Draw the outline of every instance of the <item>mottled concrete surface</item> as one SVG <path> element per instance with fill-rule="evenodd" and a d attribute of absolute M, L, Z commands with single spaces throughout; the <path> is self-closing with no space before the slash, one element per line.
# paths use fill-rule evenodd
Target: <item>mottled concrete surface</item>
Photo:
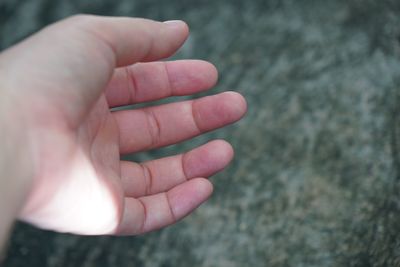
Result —
<path fill-rule="evenodd" d="M 80 13 L 137 16 L 163 20 L 180 18 L 191 25 L 191 37 L 177 58 L 205 58 L 216 64 L 220 71 L 220 82 L 214 92 L 233 89 L 245 94 L 249 104 L 249 112 L 244 120 L 231 127 L 174 147 L 135 156 L 141 160 L 182 151 L 213 138 L 224 138 L 232 142 L 237 152 L 233 164 L 224 172 L 212 178 L 216 188 L 214 197 L 192 215 L 175 226 L 143 236 L 123 238 L 105 237 L 83 237 L 42 231 L 19 223 L 14 230 L 4 267 L 29 266 L 138 266 L 153 267 L 182 266 L 223 267 L 246 266 L 400 266 L 400 1 L 358 0 L 305 1 L 295 0 L 224 1 L 86 0 L 61 1 L 45 0 L 0 0 L 0 47 L 4 48 L 49 23 L 71 14 Z"/>

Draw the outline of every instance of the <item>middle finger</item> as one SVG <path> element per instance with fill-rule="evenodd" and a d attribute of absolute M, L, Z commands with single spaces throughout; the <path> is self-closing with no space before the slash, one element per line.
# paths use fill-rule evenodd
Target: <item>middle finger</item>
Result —
<path fill-rule="evenodd" d="M 125 110 L 112 112 L 119 128 L 120 138 L 120 154 L 131 153 L 156 148 L 173 144 L 221 127 L 239 120 L 244 114 L 246 110 L 246 103 L 244 99 L 240 94 L 233 92 L 227 92 L 216 95 L 208 96 L 194 100 L 173 103 L 133 110 Z"/>

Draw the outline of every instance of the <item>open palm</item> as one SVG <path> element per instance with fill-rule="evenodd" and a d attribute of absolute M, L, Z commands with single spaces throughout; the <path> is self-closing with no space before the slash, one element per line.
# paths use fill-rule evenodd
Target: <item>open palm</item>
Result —
<path fill-rule="evenodd" d="M 137 234 L 157 229 L 175 222 L 189 213 L 209 197 L 213 187 L 206 178 L 225 167 L 234 155 L 229 144 L 220 140 L 214 141 L 183 154 L 141 163 L 121 161 L 119 155 L 147 150 L 173 144 L 236 121 L 242 117 L 246 108 L 245 100 L 237 93 L 229 92 L 193 100 L 130 110 L 110 111 L 115 107 L 161 99 L 169 96 L 193 94 L 210 88 L 215 84 L 217 77 L 216 69 L 208 62 L 191 60 L 164 62 L 151 62 L 169 56 L 181 46 L 188 34 L 187 26 L 182 22 L 162 23 L 138 19 L 79 16 L 54 25 L 6 52 L 3 58 L 12 58 L 24 52 L 24 61 L 14 61 L 13 68 L 24 74 L 24 79 L 11 79 L 7 86 L 29 99 L 31 104 L 20 111 L 29 130 L 30 149 L 35 167 L 32 189 L 20 218 L 46 229 L 83 234 Z"/>

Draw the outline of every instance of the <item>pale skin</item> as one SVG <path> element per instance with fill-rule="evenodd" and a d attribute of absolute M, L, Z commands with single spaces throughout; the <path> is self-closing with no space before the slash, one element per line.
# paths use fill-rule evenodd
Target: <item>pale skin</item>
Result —
<path fill-rule="evenodd" d="M 180 21 L 165 23 L 133 18 L 111 18 L 80 15 L 66 19 L 50 26 L 0 54 L 0 137 L 2 141 L 2 151 L 0 155 L 0 244 L 4 242 L 16 217 L 41 228 L 86 235 L 132 235 L 145 233 L 174 223 L 190 213 L 211 196 L 213 186 L 207 178 L 226 167 L 233 157 L 233 148 L 225 141 L 215 140 L 182 154 L 140 163 L 121 161 L 120 155 L 158 148 L 183 141 L 239 120 L 246 112 L 246 102 L 239 93 L 228 92 L 187 101 L 122 111 L 109 110 L 114 107 L 151 101 L 171 96 L 190 95 L 212 88 L 217 81 L 217 71 L 211 63 L 197 60 L 159 61 L 172 55 L 184 42 L 189 34 L 187 25 Z"/>

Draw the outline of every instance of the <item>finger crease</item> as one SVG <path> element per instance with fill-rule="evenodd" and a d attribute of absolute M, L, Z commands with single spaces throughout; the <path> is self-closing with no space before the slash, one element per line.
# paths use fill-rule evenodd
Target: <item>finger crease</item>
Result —
<path fill-rule="evenodd" d="M 128 104 L 133 104 L 135 101 L 137 90 L 137 82 L 131 67 L 125 67 L 127 79 L 127 88 L 128 90 L 129 100 Z"/>
<path fill-rule="evenodd" d="M 169 208 L 170 217 L 172 218 L 173 222 L 177 222 L 177 219 L 173 211 L 170 201 L 168 194 L 169 193 L 164 192 L 166 193 L 163 193 L 165 196 L 168 208 Z"/>
<path fill-rule="evenodd" d="M 169 72 L 168 69 L 167 63 L 164 62 L 163 65 L 164 65 L 164 69 L 166 76 L 168 91 L 168 96 L 173 96 L 174 94 L 173 86 L 172 85 Z"/>
<path fill-rule="evenodd" d="M 161 125 L 157 117 L 151 109 L 145 109 L 143 110 L 145 113 L 147 118 L 149 135 L 150 135 L 151 138 L 150 147 L 155 147 L 159 144 L 161 136 Z"/>
<path fill-rule="evenodd" d="M 154 35 L 152 35 L 148 38 L 144 38 L 149 41 L 148 42 L 144 47 L 145 47 L 147 48 L 146 53 L 145 51 L 143 58 L 142 56 L 143 61 L 148 61 L 151 54 L 152 54 L 154 47 Z"/>
<path fill-rule="evenodd" d="M 202 133 L 203 132 L 200 127 L 199 124 L 197 116 L 195 115 L 194 106 L 195 100 L 191 102 L 191 111 L 194 124 L 195 127 L 198 133 Z"/>
<path fill-rule="evenodd" d="M 153 184 L 153 177 L 154 179 L 152 172 L 149 167 L 144 164 L 140 164 L 140 165 L 142 169 L 145 182 L 145 194 L 148 195 L 151 193 Z"/>
<path fill-rule="evenodd" d="M 188 181 L 190 178 L 187 173 L 186 169 L 185 168 L 185 157 L 187 154 L 188 153 L 184 153 L 181 157 L 181 162 L 183 175 L 185 180 Z"/>
<path fill-rule="evenodd" d="M 143 211 L 143 217 L 141 225 L 139 229 L 140 229 L 140 232 L 138 233 L 144 233 L 145 229 L 145 227 L 148 215 L 147 213 L 147 209 L 145 204 L 141 198 L 139 198 L 137 199 L 142 207 Z"/>

